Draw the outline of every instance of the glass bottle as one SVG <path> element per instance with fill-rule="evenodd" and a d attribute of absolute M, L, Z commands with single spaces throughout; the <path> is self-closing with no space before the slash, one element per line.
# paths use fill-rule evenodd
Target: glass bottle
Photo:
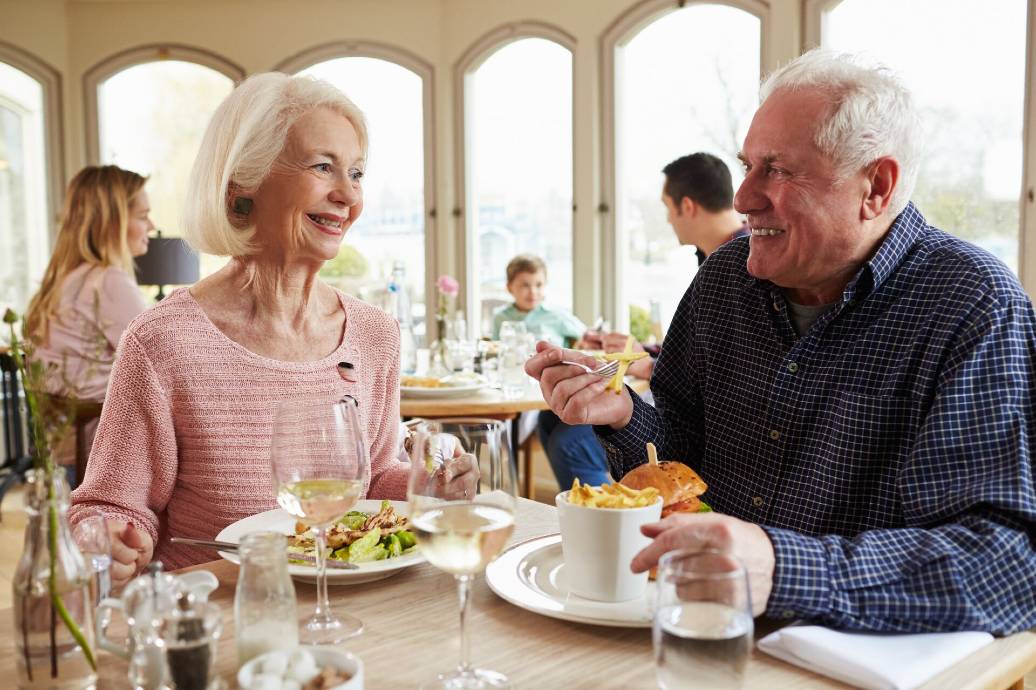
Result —
<path fill-rule="evenodd" d="M 240 543 L 239 552 L 241 561 L 235 596 L 235 614 L 238 660 L 240 665 L 261 654 L 276 649 L 289 649 L 298 645 L 298 626 L 295 591 L 288 569 L 286 536 L 271 532 L 258 532 L 245 535 Z"/>
<path fill-rule="evenodd" d="M 406 374 L 415 374 L 417 367 L 417 349 L 410 303 L 405 280 L 405 263 L 401 260 L 396 260 L 393 265 L 392 277 L 387 287 L 390 299 L 391 314 L 397 319 L 400 327 L 400 343 L 401 373 Z"/>
<path fill-rule="evenodd" d="M 44 470 L 32 470 L 27 474 L 26 509 L 28 519 L 25 532 L 24 548 L 13 579 L 14 632 L 17 662 L 17 685 L 21 689 L 78 690 L 93 687 L 96 683 L 93 611 L 90 593 L 91 571 L 73 539 L 68 521 L 69 491 L 63 472 L 53 472 L 48 483 Z"/>

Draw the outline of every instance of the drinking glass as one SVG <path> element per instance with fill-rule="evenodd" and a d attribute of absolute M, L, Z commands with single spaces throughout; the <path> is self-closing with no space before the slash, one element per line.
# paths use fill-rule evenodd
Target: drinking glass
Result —
<path fill-rule="evenodd" d="M 422 690 L 501 688 L 511 687 L 507 677 L 497 672 L 472 667 L 466 623 L 469 614 L 471 589 L 474 577 L 503 550 L 513 532 L 516 489 L 516 480 L 506 424 L 498 420 L 464 418 L 438 420 L 420 425 L 415 433 L 408 490 L 411 524 L 423 554 L 432 565 L 454 575 L 458 586 L 460 605 L 460 662 L 454 670 L 442 674 L 421 686 Z M 471 458 L 479 472 L 470 482 L 448 481 Z"/>
<path fill-rule="evenodd" d="M 317 577 L 317 604 L 314 614 L 302 623 L 299 636 L 301 642 L 308 644 L 334 644 L 363 631 L 363 623 L 356 618 L 345 614 L 334 615 L 329 606 L 326 576 L 326 530 L 353 507 L 365 491 L 369 479 L 370 463 L 353 398 L 348 396 L 337 402 L 309 401 L 284 401 L 277 406 L 271 445 L 271 460 L 274 490 L 281 507 L 315 532 Z"/>
<path fill-rule="evenodd" d="M 527 328 L 524 321 L 502 321 L 500 329 L 500 341 L 505 345 L 517 338 L 523 337 L 527 332 Z"/>
<path fill-rule="evenodd" d="M 654 652 L 658 686 L 668 690 L 733 690 L 741 688 L 745 669 L 753 644 L 753 620 L 746 572 L 738 560 L 727 554 L 679 550 L 666 553 L 659 561 L 653 631 Z"/>
<path fill-rule="evenodd" d="M 81 512 L 82 517 L 73 530 L 73 537 L 89 566 L 91 571 L 90 592 L 91 600 L 94 607 L 102 600 L 110 596 L 111 592 L 110 566 L 112 561 L 110 536 L 104 514 L 99 510 L 91 508 Z"/>

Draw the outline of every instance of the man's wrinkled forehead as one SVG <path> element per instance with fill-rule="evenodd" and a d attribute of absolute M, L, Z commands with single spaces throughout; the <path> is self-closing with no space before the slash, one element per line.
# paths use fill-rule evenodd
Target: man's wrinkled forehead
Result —
<path fill-rule="evenodd" d="M 830 103 L 824 99 L 818 99 L 816 93 L 779 91 L 771 95 L 760 107 L 753 119 L 738 157 L 742 164 L 780 166 L 792 165 L 805 157 L 820 153 L 816 143 L 816 132 L 829 112 Z"/>

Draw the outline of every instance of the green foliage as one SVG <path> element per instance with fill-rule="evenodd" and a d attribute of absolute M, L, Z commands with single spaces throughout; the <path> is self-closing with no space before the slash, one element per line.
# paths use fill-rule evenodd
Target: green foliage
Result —
<path fill-rule="evenodd" d="M 362 277 L 366 275 L 369 269 L 369 264 L 365 257 L 354 247 L 348 244 L 343 244 L 339 252 L 335 258 L 325 263 L 319 273 L 322 278 L 347 278 Z"/>
<path fill-rule="evenodd" d="M 48 586 L 52 606 L 82 650 L 85 657 L 92 669 L 96 670 L 97 666 L 90 644 L 65 605 L 58 588 L 56 556 L 58 551 L 58 519 L 57 498 L 54 490 L 55 472 L 52 450 L 71 428 L 75 415 L 75 399 L 66 407 L 58 410 L 53 403 L 55 398 L 45 395 L 47 381 L 58 373 L 66 383 L 65 368 L 53 364 L 47 365 L 32 357 L 32 348 L 18 338 L 16 326 L 20 317 L 9 307 L 3 315 L 3 322 L 8 326 L 10 352 L 22 380 L 26 402 L 28 406 L 35 449 L 34 466 L 44 477 L 47 484 L 48 503 L 47 507 L 49 567 Z M 95 310 L 99 308 L 99 296 L 95 295 Z"/>
<path fill-rule="evenodd" d="M 629 310 L 630 332 L 637 341 L 642 343 L 647 342 L 651 334 L 651 320 L 649 310 L 639 306 L 631 304 Z"/>

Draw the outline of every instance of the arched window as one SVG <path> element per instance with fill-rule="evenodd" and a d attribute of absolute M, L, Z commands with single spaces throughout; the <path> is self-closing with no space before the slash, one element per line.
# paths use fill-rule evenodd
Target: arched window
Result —
<path fill-rule="evenodd" d="M 59 91 L 57 72 L 19 51 L 0 45 L 0 84 L 0 307 L 9 306 L 22 313 L 36 288 L 48 261 L 61 180 L 59 137 L 60 120 L 56 101 Z"/>
<path fill-rule="evenodd" d="M 183 49 L 162 48 L 139 49 L 115 57 L 87 72 L 88 114 L 93 113 L 95 119 L 89 118 L 88 146 L 91 161 L 101 164 L 114 164 L 150 177 L 146 188 L 152 207 L 151 218 L 159 230 L 171 236 L 181 235 L 180 218 L 189 175 L 203 135 L 212 114 L 243 74 L 240 69 L 209 54 Z M 202 255 L 202 276 L 218 269 L 225 259 Z"/>
<path fill-rule="evenodd" d="M 363 299 L 387 307 L 385 289 L 396 261 L 403 261 L 410 294 L 416 335 L 423 334 L 430 257 L 427 221 L 432 207 L 425 194 L 434 195 L 434 185 L 430 185 L 429 118 L 431 66 L 403 51 L 375 44 L 337 44 L 318 48 L 277 67 L 282 70 L 312 76 L 330 82 L 342 90 L 363 111 L 367 119 L 370 142 L 363 184 L 365 210 L 349 232 L 338 260 L 324 267 L 325 278 Z"/>
<path fill-rule="evenodd" d="M 506 264 L 518 252 L 540 256 L 547 265 L 546 303 L 571 311 L 573 302 L 572 211 L 573 186 L 572 127 L 572 52 L 575 42 L 570 36 L 545 25 L 508 26 L 481 39 L 458 64 L 458 79 L 462 101 L 463 131 L 457 136 L 464 173 L 460 182 L 465 218 L 465 288 L 471 324 L 481 319 L 481 332 L 488 335 L 491 325 L 480 305 L 511 301 L 506 289 Z"/>
<path fill-rule="evenodd" d="M 606 312 L 613 314 L 620 329 L 631 328 L 639 338 L 646 337 L 651 313 L 657 314 L 664 330 L 698 268 L 693 247 L 680 247 L 666 220 L 667 211 L 661 199 L 664 176 L 661 171 L 668 163 L 684 155 L 704 151 L 722 158 L 731 168 L 735 190 L 743 176 L 736 157 L 758 102 L 764 5 L 740 2 L 754 11 L 724 4 L 695 3 L 674 11 L 668 2 L 643 5 L 614 25 L 605 36 L 605 174 L 605 198 L 614 198 L 612 243 L 606 242 L 604 292 Z"/>
<path fill-rule="evenodd" d="M 915 0 L 906 4 L 895 0 L 845 0 L 841 2 L 812 3 L 813 16 L 807 27 L 820 31 L 820 44 L 841 51 L 866 53 L 899 73 L 918 101 L 925 127 L 925 152 L 913 200 L 930 223 L 989 250 L 1017 272 L 1019 264 L 1020 203 L 1023 174 L 1023 132 L 1026 64 L 1026 0 L 1010 0 L 983 4 L 980 9 L 965 0 Z"/>

